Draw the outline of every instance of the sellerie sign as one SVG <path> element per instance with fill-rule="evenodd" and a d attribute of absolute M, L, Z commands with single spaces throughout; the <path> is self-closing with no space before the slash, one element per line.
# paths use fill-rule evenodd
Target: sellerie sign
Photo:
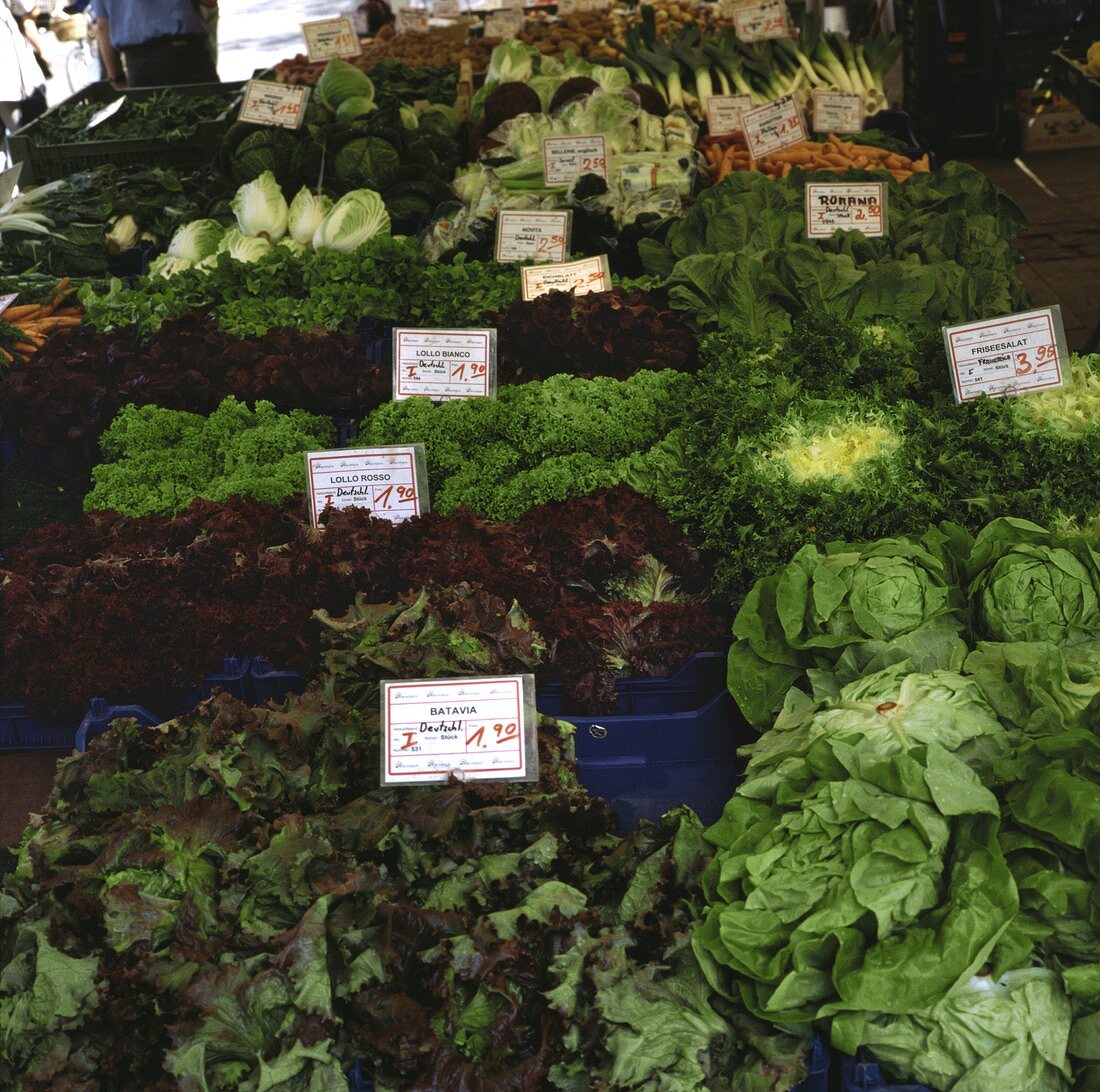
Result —
<path fill-rule="evenodd" d="M 279 126 L 295 129 L 300 127 L 310 89 L 305 86 L 289 85 L 260 80 L 250 80 L 247 84 L 239 115 L 238 120 L 262 125 Z"/>
<path fill-rule="evenodd" d="M 993 397 L 1014 396 L 1064 385 L 1068 354 L 1059 306 L 1055 306 L 1016 314 L 995 320 L 944 328 L 943 333 L 957 403 L 969 401 L 983 394 Z"/>
<path fill-rule="evenodd" d="M 301 25 L 307 49 L 308 59 L 313 62 L 358 56 L 361 50 L 358 36 L 351 18 L 346 15 L 337 18 L 307 22 Z"/>
<path fill-rule="evenodd" d="M 498 262 L 563 262 L 568 252 L 572 214 L 569 210 L 545 212 L 533 211 L 501 210 L 498 216 L 495 257 Z"/>
<path fill-rule="evenodd" d="M 452 775 L 464 780 L 530 781 L 538 778 L 533 674 L 497 677 L 398 681 L 383 681 L 381 694 L 382 732 L 382 781 L 384 785 L 433 783 L 447 780 Z"/>
<path fill-rule="evenodd" d="M 496 396 L 496 331 L 492 329 L 458 329 L 452 330 L 399 328 L 393 333 L 393 399 L 400 400 L 416 396 L 425 396 L 438 401 Z"/>
<path fill-rule="evenodd" d="M 312 525 L 317 527 L 326 512 L 352 507 L 366 508 L 376 517 L 397 523 L 428 512 L 429 504 L 424 448 L 422 444 L 400 446 L 307 452 L 306 461 Z"/>
<path fill-rule="evenodd" d="M 829 239 L 836 230 L 858 230 L 868 237 L 883 237 L 886 233 L 886 190 L 881 182 L 863 183 L 807 183 L 805 192 L 807 239 Z"/>
<path fill-rule="evenodd" d="M 576 178 L 590 173 L 607 180 L 606 142 L 603 133 L 583 136 L 544 137 L 542 142 L 544 166 L 544 178 L 546 186 L 569 186 Z"/>
<path fill-rule="evenodd" d="M 755 109 L 745 112 L 742 117 L 747 145 L 752 156 L 758 159 L 796 143 L 805 140 L 808 136 L 802 114 L 793 96 L 785 96 Z"/>

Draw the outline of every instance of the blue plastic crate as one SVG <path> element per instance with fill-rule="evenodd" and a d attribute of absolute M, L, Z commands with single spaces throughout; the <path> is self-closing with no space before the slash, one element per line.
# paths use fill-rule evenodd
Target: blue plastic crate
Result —
<path fill-rule="evenodd" d="M 189 712 L 200 703 L 208 698 L 216 686 L 244 701 L 248 701 L 250 696 L 249 683 L 250 657 L 240 658 L 233 656 L 224 658 L 221 672 L 206 676 L 198 686 L 185 692 L 181 697 L 175 712 L 177 716 Z"/>
<path fill-rule="evenodd" d="M 0 751 L 25 750 L 69 749 L 74 746 L 75 732 L 72 724 L 47 724 L 32 716 L 24 704 L 0 704 Z"/>
<path fill-rule="evenodd" d="M 0 425 L 0 466 L 4 465 L 16 456 L 23 445 L 22 440 L 14 430 L 7 426 Z"/>
<path fill-rule="evenodd" d="M 618 715 L 685 712 L 702 705 L 703 701 L 726 688 L 727 657 L 724 651 L 696 653 L 675 675 L 661 678 L 620 678 L 615 681 Z M 568 709 L 564 684 L 550 681 L 539 688 L 537 702 L 539 712 L 575 722 Z"/>
<path fill-rule="evenodd" d="M 280 703 L 290 694 L 300 694 L 305 689 L 305 680 L 300 673 L 292 671 L 281 671 L 273 669 L 268 659 L 260 654 L 252 657 L 249 675 L 250 693 L 250 700 L 257 705 L 271 700 Z"/>
<path fill-rule="evenodd" d="M 814 1036 L 807 1058 L 807 1064 L 809 1071 L 807 1077 L 793 1088 L 791 1092 L 828 1092 L 831 1063 L 830 1053 L 824 1042 L 818 1037 Z"/>
<path fill-rule="evenodd" d="M 115 719 L 134 718 L 145 726 L 154 726 L 163 720 L 140 705 L 109 705 L 101 696 L 92 699 L 88 710 L 76 731 L 75 744 L 78 751 L 85 752 L 90 741 L 105 732 Z"/>
<path fill-rule="evenodd" d="M 915 1084 L 907 1084 L 892 1083 L 882 1072 L 877 1062 L 840 1055 L 841 1092 L 932 1092 L 927 1086 Z"/>

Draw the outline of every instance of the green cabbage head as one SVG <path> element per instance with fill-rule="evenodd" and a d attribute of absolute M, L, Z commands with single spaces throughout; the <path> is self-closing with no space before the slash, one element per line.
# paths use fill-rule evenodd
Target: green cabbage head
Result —
<path fill-rule="evenodd" d="M 377 234 L 390 234 L 390 218 L 380 194 L 369 190 L 353 190 L 341 197 L 315 231 L 312 242 L 315 251 L 327 249 L 349 254 Z"/>
<path fill-rule="evenodd" d="M 1100 636 L 1100 561 L 1094 539 L 1082 536 L 1060 537 L 1029 521 L 1004 517 L 991 523 L 977 536 L 968 561 L 969 587 L 975 631 L 980 638 L 998 641 L 1049 641 L 1059 644 Z"/>
<path fill-rule="evenodd" d="M 729 665 L 729 686 L 745 717 L 758 728 L 768 725 L 791 685 L 806 684 L 816 694 L 835 694 L 841 685 L 868 671 L 905 659 L 921 672 L 958 666 L 965 651 L 958 636 L 964 631 L 965 602 L 958 584 L 947 533 L 931 529 L 922 539 L 886 538 L 869 544 L 829 543 L 822 550 L 811 544 L 802 548 L 785 568 L 756 582 L 735 619 Z"/>
<path fill-rule="evenodd" d="M 272 171 L 264 171 L 259 177 L 241 186 L 232 199 L 231 206 L 241 234 L 248 237 L 261 237 L 273 243 L 278 242 L 287 232 L 289 208 Z"/>
<path fill-rule="evenodd" d="M 198 262 L 216 253 L 225 229 L 221 223 L 212 219 L 200 219 L 181 226 L 173 236 L 166 252 L 173 257 L 186 259 L 192 262 Z"/>

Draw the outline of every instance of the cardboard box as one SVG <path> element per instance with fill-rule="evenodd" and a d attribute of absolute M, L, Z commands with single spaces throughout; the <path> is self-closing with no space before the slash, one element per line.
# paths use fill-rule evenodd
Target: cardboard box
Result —
<path fill-rule="evenodd" d="M 1046 112 L 1034 115 L 1020 113 L 1021 129 L 1021 147 L 1024 152 L 1100 147 L 1100 127 L 1087 121 L 1079 110 L 1071 109 L 1054 112 Z"/>

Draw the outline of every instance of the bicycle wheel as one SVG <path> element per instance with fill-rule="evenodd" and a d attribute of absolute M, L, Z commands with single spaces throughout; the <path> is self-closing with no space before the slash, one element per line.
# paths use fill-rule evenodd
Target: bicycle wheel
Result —
<path fill-rule="evenodd" d="M 87 37 L 76 42 L 74 46 L 67 55 L 65 61 L 66 78 L 72 92 L 77 92 L 98 78 L 98 57 L 93 38 Z"/>

